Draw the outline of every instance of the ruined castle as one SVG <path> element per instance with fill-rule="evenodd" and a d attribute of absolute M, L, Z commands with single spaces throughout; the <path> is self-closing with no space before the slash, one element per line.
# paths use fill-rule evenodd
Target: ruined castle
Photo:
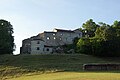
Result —
<path fill-rule="evenodd" d="M 70 30 L 56 29 L 56 27 L 53 31 L 49 31 L 48 33 L 48 31 L 44 31 L 44 32 L 30 38 L 26 39 L 22 41 L 22 47 L 20 49 L 20 53 L 23 54 L 46 54 L 53 53 L 55 50 L 56 49 L 60 46 L 70 44 L 74 43 L 73 42 L 74 38 L 78 37 L 78 38 L 82 37 L 82 32 L 78 29 L 74 30 Z"/>

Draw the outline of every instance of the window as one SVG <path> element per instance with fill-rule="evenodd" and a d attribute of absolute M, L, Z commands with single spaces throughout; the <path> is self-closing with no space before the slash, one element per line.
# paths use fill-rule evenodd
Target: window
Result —
<path fill-rule="evenodd" d="M 62 40 L 62 38 L 59 39 Z"/>
<path fill-rule="evenodd" d="M 37 43 L 38 44 L 40 44 L 39 40 Z"/>
<path fill-rule="evenodd" d="M 2 26 L 4 23 L 1 23 Z"/>
<path fill-rule="evenodd" d="M 47 40 L 51 39 L 49 38 L 51 37 L 47 37 Z"/>
<path fill-rule="evenodd" d="M 54 41 L 56 38 L 57 37 L 54 37 Z"/>
<path fill-rule="evenodd" d="M 47 51 L 49 51 L 48 47 L 46 50 Z"/>
<path fill-rule="evenodd" d="M 62 36 L 64 34 L 61 33 L 60 35 Z"/>
<path fill-rule="evenodd" d="M 44 47 L 43 50 L 44 52 Z"/>
<path fill-rule="evenodd" d="M 67 42 L 67 37 L 66 40 Z"/>
<path fill-rule="evenodd" d="M 54 33 L 53 35 L 55 35 Z"/>
<path fill-rule="evenodd" d="M 38 48 L 37 46 L 37 50 L 40 50 L 39 46 Z"/>

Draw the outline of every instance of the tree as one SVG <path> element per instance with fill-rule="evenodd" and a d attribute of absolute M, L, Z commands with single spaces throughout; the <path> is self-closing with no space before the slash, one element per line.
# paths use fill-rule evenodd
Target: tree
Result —
<path fill-rule="evenodd" d="M 114 21 L 114 24 L 112 26 L 115 30 L 116 28 L 116 34 L 120 39 L 120 21 Z"/>
<path fill-rule="evenodd" d="M 76 47 L 77 45 L 77 52 L 79 52 L 85 54 L 91 54 L 92 53 L 90 40 L 89 38 L 80 38 L 78 41 Z"/>
<path fill-rule="evenodd" d="M 84 24 L 83 25 L 84 29 L 81 31 L 84 31 L 82 32 L 87 31 L 86 35 L 90 35 L 90 38 L 89 36 L 85 37 L 85 35 L 83 38 L 79 39 L 76 45 L 77 47 L 77 52 L 84 53 L 82 54 L 87 54 L 91 55 L 104 57 L 109 56 L 113 57 L 113 56 L 117 57 L 115 56 L 120 56 L 120 48 L 119 50 L 120 46 L 120 30 L 119 26 L 120 28 L 120 23 L 119 21 L 115 21 L 113 25 L 109 25 L 105 23 L 101 22 L 100 21 L 96 28 L 91 25 L 91 23 L 94 21 L 90 20 L 88 21 Z M 94 33 L 92 34 L 96 35 L 94 36 L 90 34 L 93 30 Z M 95 32 L 94 30 L 95 28 Z"/>
<path fill-rule="evenodd" d="M 116 30 L 109 25 L 101 22 L 100 24 L 99 22 L 100 26 L 100 27 L 97 28 L 95 32 L 95 37 L 101 39 L 106 40 L 104 41 L 109 40 L 114 40 L 116 37 Z"/>
<path fill-rule="evenodd" d="M 83 27 L 85 32 L 88 37 L 92 37 L 95 36 L 94 32 L 96 31 L 97 27 L 99 27 L 95 22 L 94 23 L 92 19 L 90 19 L 85 23 L 83 23 L 82 27 Z"/>
<path fill-rule="evenodd" d="M 118 20 L 114 21 L 114 22 L 112 26 L 113 28 L 120 29 L 120 21 L 116 21 Z"/>
<path fill-rule="evenodd" d="M 102 26 L 102 27 L 97 28 L 95 32 L 95 37 L 100 39 L 104 39 L 104 36 L 105 32 L 104 34 L 106 27 Z"/>
<path fill-rule="evenodd" d="M 120 43 L 120 42 L 118 38 L 117 39 L 116 29 L 114 27 L 104 23 L 100 23 L 100 27 L 98 28 L 97 29 L 95 33 L 95 38 L 97 39 L 96 43 L 93 43 L 91 44 L 96 46 L 93 48 L 93 49 L 97 51 L 96 53 L 95 51 L 95 55 L 102 56 L 120 56 L 119 52 L 120 50 L 119 49 L 120 45 L 119 47 Z M 96 48 L 98 45 L 100 47 Z M 95 44 L 99 44 L 97 45 Z M 95 42 L 95 39 L 94 40 Z"/>
<path fill-rule="evenodd" d="M 12 36 L 13 32 L 13 28 L 11 24 L 9 24 L 11 23 L 5 20 L 1 19 L 0 22 L 0 54 L 8 54 L 13 53 L 14 49 L 14 37 Z"/>

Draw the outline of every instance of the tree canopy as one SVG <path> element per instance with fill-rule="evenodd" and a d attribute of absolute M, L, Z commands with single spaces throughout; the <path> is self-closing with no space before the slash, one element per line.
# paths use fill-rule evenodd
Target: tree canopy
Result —
<path fill-rule="evenodd" d="M 14 38 L 12 34 L 13 34 L 13 26 L 10 24 L 11 23 L 5 20 L 1 19 L 0 22 L 0 54 L 9 54 L 13 53 L 14 49 Z"/>
<path fill-rule="evenodd" d="M 88 35 L 86 36 L 93 37 L 95 34 L 94 33 L 96 30 L 98 26 L 92 19 L 87 20 L 84 24 L 83 22 L 82 28 L 83 26 L 84 32 Z"/>
<path fill-rule="evenodd" d="M 120 48 L 119 50 L 120 46 L 120 21 L 116 21 L 112 24 L 114 25 L 105 24 L 107 23 L 99 22 L 97 25 L 95 22 L 94 23 L 92 19 L 89 20 L 85 23 L 83 25 L 81 29 L 86 30 L 87 30 L 86 34 L 84 34 L 84 36 L 78 40 L 77 44 L 76 45 L 77 49 L 76 52 L 86 54 L 98 56 L 120 56 Z M 91 33 L 93 34 L 90 34 Z"/>

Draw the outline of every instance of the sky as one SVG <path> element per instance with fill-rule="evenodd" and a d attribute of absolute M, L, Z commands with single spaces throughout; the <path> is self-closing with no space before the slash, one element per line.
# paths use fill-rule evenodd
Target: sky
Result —
<path fill-rule="evenodd" d="M 51 31 L 55 28 L 73 30 L 81 27 L 83 23 L 85 23 L 87 20 L 92 19 L 97 23 L 98 22 L 103 22 L 109 24 L 114 24 L 112 23 L 116 20 L 120 21 L 120 0 L 0 0 L 0 19 L 3 19 L 8 21 L 13 25 L 14 31 L 14 35 L 16 47 L 16 52 L 15 50 L 14 54 L 19 54 L 20 52 L 20 48 L 22 45 L 22 40 L 38 34 L 38 33 L 42 33 L 44 31 Z"/>

